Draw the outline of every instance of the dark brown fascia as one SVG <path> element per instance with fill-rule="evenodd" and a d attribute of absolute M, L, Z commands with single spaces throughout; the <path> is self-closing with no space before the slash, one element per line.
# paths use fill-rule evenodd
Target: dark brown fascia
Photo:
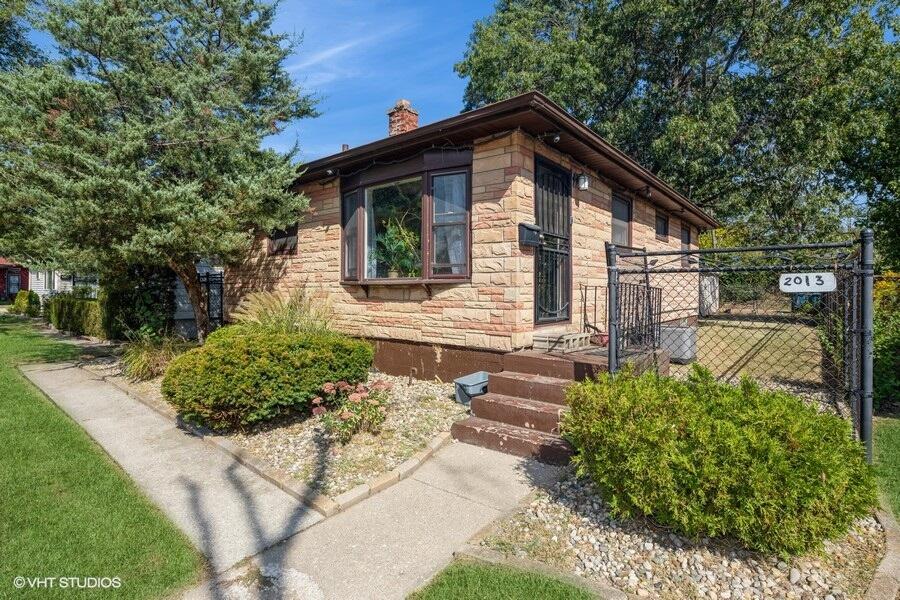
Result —
<path fill-rule="evenodd" d="M 399 154 L 406 148 L 442 141 L 447 135 L 463 133 L 467 128 L 483 124 L 494 118 L 526 110 L 532 110 L 558 125 L 561 131 L 567 133 L 604 156 L 643 182 L 652 189 L 688 211 L 711 228 L 719 227 L 721 223 L 654 174 L 608 142 L 540 92 L 534 91 L 495 103 L 397 135 L 366 144 L 343 152 L 317 159 L 301 166 L 302 171 L 293 186 L 339 175 L 341 168 L 364 163 L 389 154 Z"/>
<path fill-rule="evenodd" d="M 539 92 L 533 92 L 534 96 L 532 106 L 549 118 L 563 125 L 566 131 L 587 145 L 595 148 L 609 159 L 644 182 L 652 189 L 660 192 L 674 202 L 683 207 L 708 224 L 712 228 L 720 227 L 721 223 L 638 162 L 608 142 L 580 121 L 573 117 L 560 106 Z"/>

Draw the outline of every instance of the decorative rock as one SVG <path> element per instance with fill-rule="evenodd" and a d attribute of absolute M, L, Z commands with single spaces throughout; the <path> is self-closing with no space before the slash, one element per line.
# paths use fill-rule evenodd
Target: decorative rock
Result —
<path fill-rule="evenodd" d="M 843 539 L 826 542 L 820 555 L 794 558 L 794 564 L 741 549 L 731 540 L 688 540 L 644 520 L 618 520 L 610 518 L 608 506 L 596 500 L 601 496 L 589 481 L 578 480 L 568 472 L 559 483 L 547 492 L 541 491 L 530 505 L 503 522 L 482 543 L 515 554 L 524 551 L 529 558 L 542 560 L 641 597 L 692 597 L 731 600 L 742 598 L 825 598 L 829 600 L 844 600 L 839 591 L 872 574 L 864 571 L 863 565 L 875 563 L 884 545 L 883 532 L 877 521 L 868 517 L 858 521 L 853 531 Z"/>

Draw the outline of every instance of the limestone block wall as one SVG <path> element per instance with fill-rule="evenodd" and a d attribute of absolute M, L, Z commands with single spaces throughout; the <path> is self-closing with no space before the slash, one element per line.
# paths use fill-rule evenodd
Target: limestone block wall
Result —
<path fill-rule="evenodd" d="M 297 251 L 290 255 L 269 255 L 266 236 L 258 237 L 246 261 L 226 270 L 226 314 L 230 313 L 248 292 L 260 290 L 287 292 L 302 287 L 331 305 L 337 327 L 356 336 L 508 351 L 523 346 L 529 324 L 522 321 L 522 313 L 530 309 L 531 297 L 523 293 L 523 283 L 530 276 L 522 271 L 522 264 L 532 262 L 517 243 L 517 225 L 525 211 L 533 213 L 532 187 L 523 170 L 525 157 L 521 150 L 521 134 L 513 134 L 476 144 L 473 152 L 472 199 L 472 281 L 431 284 L 431 295 L 424 286 L 370 286 L 368 296 L 360 285 L 340 282 L 340 192 L 338 179 L 325 183 L 313 182 L 300 188 L 310 199 L 309 211 L 300 217 Z"/>
<path fill-rule="evenodd" d="M 518 223 L 534 223 L 534 166 L 536 153 L 574 172 L 587 172 L 591 178 L 590 190 L 580 191 L 573 184 L 572 215 L 572 317 L 570 322 L 540 327 L 541 331 L 582 331 L 585 313 L 593 312 L 593 296 L 583 308 L 580 286 L 606 286 L 606 261 L 604 244 L 611 236 L 611 188 L 608 181 L 536 139 L 517 130 L 505 135 L 474 142 L 472 172 L 472 274 L 469 282 L 431 284 L 431 293 L 423 286 L 369 286 L 368 296 L 360 285 L 341 282 L 340 180 L 308 183 L 300 189 L 310 198 L 309 208 L 299 221 L 297 251 L 289 255 L 269 255 L 267 237 L 259 236 L 245 261 L 226 270 L 225 283 L 226 318 L 248 292 L 261 290 L 285 292 L 302 288 L 332 306 L 336 327 L 355 336 L 502 351 L 531 346 L 534 323 L 534 252 L 518 245 Z M 680 248 L 679 219 L 670 217 L 670 237 L 660 242 L 654 234 L 655 213 L 652 205 L 644 199 L 634 198 L 633 240 L 636 246 Z M 605 314 L 605 290 L 600 291 L 598 313 Z"/>

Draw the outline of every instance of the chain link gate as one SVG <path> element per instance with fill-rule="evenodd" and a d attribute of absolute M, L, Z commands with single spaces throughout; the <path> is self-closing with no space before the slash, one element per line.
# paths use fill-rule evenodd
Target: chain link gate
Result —
<path fill-rule="evenodd" d="M 872 454 L 873 235 L 866 229 L 859 240 L 835 243 L 657 251 L 608 245 L 608 357 L 610 373 L 616 373 L 625 362 L 652 355 L 659 373 L 685 378 L 694 362 L 708 368 L 719 380 L 735 383 L 747 375 L 764 387 L 786 391 L 852 420 L 855 432 L 865 444 L 870 462 Z"/>

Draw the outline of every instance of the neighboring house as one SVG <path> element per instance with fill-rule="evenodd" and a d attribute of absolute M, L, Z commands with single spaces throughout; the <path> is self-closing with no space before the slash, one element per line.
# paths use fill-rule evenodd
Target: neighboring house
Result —
<path fill-rule="evenodd" d="M 292 189 L 311 198 L 308 211 L 294 227 L 259 238 L 245 263 L 225 270 L 226 315 L 248 291 L 307 288 L 333 306 L 337 326 L 348 333 L 375 341 L 377 367 L 389 373 L 446 378 L 478 370 L 501 371 L 505 353 L 532 347 L 537 333 L 553 335 L 584 331 L 594 298 L 581 298 L 582 286 L 606 286 L 606 243 L 661 249 L 697 248 L 698 233 L 718 226 L 712 217 L 540 93 L 532 92 L 418 128 L 418 113 L 402 100 L 389 113 L 389 137 L 305 164 Z M 695 319 L 699 310 L 688 310 L 667 319 Z M 540 227 L 540 246 L 526 245 L 535 232 L 529 226 Z M 673 290 L 663 290 L 663 303 L 671 303 Z"/>
<path fill-rule="evenodd" d="M 28 268 L 22 265 L 14 263 L 0 256 L 0 300 L 13 300 L 20 290 L 28 290 L 30 281 Z"/>
<path fill-rule="evenodd" d="M 71 291 L 73 287 L 73 275 L 55 270 L 31 270 L 30 289 L 34 291 L 43 298 L 61 292 Z"/>

